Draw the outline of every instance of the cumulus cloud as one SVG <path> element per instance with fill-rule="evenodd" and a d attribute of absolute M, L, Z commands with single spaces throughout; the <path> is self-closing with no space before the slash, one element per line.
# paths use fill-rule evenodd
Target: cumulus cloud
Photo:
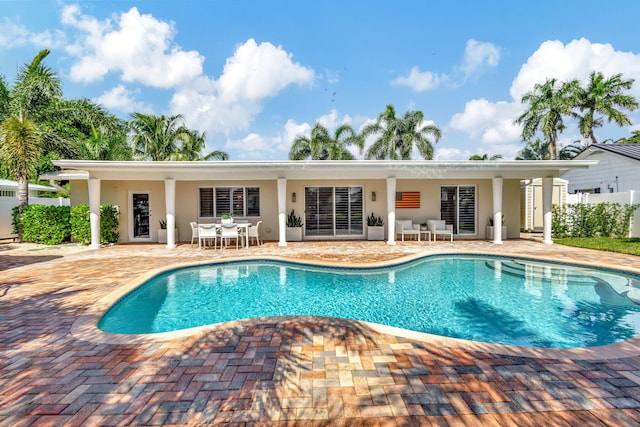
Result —
<path fill-rule="evenodd" d="M 463 63 L 459 69 L 467 76 L 471 75 L 486 68 L 492 68 L 498 65 L 500 58 L 500 49 L 492 43 L 484 42 L 480 42 L 473 39 L 468 40 L 466 45 Z"/>
<path fill-rule="evenodd" d="M 480 42 L 471 38 L 466 44 L 463 62 L 461 65 L 452 67 L 456 71 L 462 73 L 465 79 L 484 70 L 498 65 L 500 58 L 500 48 L 491 43 L 487 42 Z M 417 92 L 432 90 L 447 84 L 458 85 L 455 72 L 450 75 L 445 73 L 440 74 L 429 71 L 421 71 L 418 66 L 413 66 L 407 76 L 401 76 L 392 80 L 391 84 L 397 86 L 406 86 Z"/>
<path fill-rule="evenodd" d="M 406 86 L 417 92 L 419 92 L 434 89 L 445 83 L 449 80 L 448 76 L 427 71 L 422 72 L 417 66 L 413 66 L 408 76 L 403 77 L 399 77 L 393 80 L 391 84 L 398 86 Z"/>
<path fill-rule="evenodd" d="M 148 14 L 141 14 L 135 6 L 127 12 L 115 16 L 111 19 L 101 21 L 81 13 L 79 6 L 65 6 L 62 13 L 62 23 L 79 30 L 80 34 L 75 42 L 68 47 L 67 52 L 78 58 L 76 63 L 71 67 L 70 76 L 73 80 L 87 83 L 99 80 L 110 72 L 119 73 L 122 80 L 126 82 L 136 82 L 149 86 L 165 88 L 173 87 L 198 76 L 202 73 L 202 64 L 204 59 L 197 51 L 186 51 L 171 42 L 175 35 L 174 23 L 159 20 Z"/>
<path fill-rule="evenodd" d="M 125 113 L 129 113 L 133 111 L 145 113 L 152 113 L 152 107 L 142 102 L 136 101 L 136 96 L 139 92 L 138 90 L 130 91 L 122 85 L 118 85 L 112 89 L 105 92 L 100 96 L 94 99 L 94 101 L 110 109 L 118 110 Z"/>
<path fill-rule="evenodd" d="M 212 77 L 202 76 L 185 83 L 176 90 L 170 102 L 173 113 L 183 113 L 190 126 L 205 129 L 210 133 L 221 133 L 228 134 L 233 131 L 246 129 L 254 119 L 262 110 L 262 101 L 266 98 L 275 96 L 284 88 L 293 84 L 302 85 L 312 83 L 315 76 L 314 71 L 294 62 L 291 54 L 286 52 L 283 48 L 266 42 L 258 44 L 254 39 L 250 39 L 237 48 L 233 56 L 227 59 L 222 75 L 217 81 Z"/>
<path fill-rule="evenodd" d="M 492 102 L 485 99 L 475 99 L 466 103 L 464 111 L 453 116 L 449 124 L 451 128 L 464 132 L 473 139 L 478 141 L 486 147 L 502 154 L 506 158 L 523 147 L 520 140 L 521 128 L 513 123 L 527 106 L 520 103 L 522 96 L 533 89 L 535 83 L 543 83 L 550 78 L 555 78 L 561 82 L 576 79 L 584 84 L 592 71 L 600 71 L 607 77 L 621 72 L 626 77 L 640 74 L 640 56 L 632 53 L 616 51 L 612 45 L 595 43 L 583 38 L 571 41 L 566 45 L 559 41 L 546 41 L 532 54 L 514 79 L 510 89 L 511 100 Z M 567 129 L 562 137 L 569 142 L 578 138 L 577 132 Z M 636 97 L 640 97 L 640 87 L 636 84 L 630 93 Z"/>
<path fill-rule="evenodd" d="M 66 39 L 64 33 L 59 30 L 51 31 L 34 32 L 30 31 L 24 26 L 11 21 L 5 17 L 0 22 L 0 48 L 12 48 L 32 45 L 41 48 L 57 48 L 66 44 Z"/>

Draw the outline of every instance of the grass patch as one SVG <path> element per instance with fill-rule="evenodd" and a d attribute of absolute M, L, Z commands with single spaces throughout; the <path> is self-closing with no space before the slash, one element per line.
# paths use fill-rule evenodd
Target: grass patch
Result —
<path fill-rule="evenodd" d="M 576 247 L 600 250 L 640 256 L 640 238 L 612 238 L 596 237 L 594 238 L 572 238 L 554 239 L 554 243 Z"/>

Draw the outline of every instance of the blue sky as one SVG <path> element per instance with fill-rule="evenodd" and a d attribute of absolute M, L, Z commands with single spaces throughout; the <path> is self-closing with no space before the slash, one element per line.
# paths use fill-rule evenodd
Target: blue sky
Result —
<path fill-rule="evenodd" d="M 30 61 L 41 48 L 53 51 L 46 61 L 61 77 L 66 98 L 90 98 L 124 119 L 133 111 L 158 114 L 183 114 L 189 126 L 207 133 L 208 150 L 221 149 L 229 153 L 232 160 L 284 160 L 296 135 L 307 135 L 316 121 L 332 129 L 347 122 L 357 130 L 380 114 L 388 103 L 394 105 L 399 116 L 408 110 L 423 110 L 425 119 L 441 127 L 443 137 L 435 147 L 436 160 L 463 160 L 474 154 L 500 154 L 511 160 L 522 147 L 519 128 L 512 121 L 523 112 L 522 95 L 548 78 L 585 80 L 593 69 L 609 76 L 617 73 L 638 80 L 630 93 L 640 100 L 640 42 L 636 32 L 640 3 L 636 0 L 601 3 L 569 0 L 526 2 L 484 1 L 398 1 L 391 4 L 373 1 L 227 1 L 205 0 L 90 1 L 0 0 L 0 73 L 12 83 L 18 66 Z M 640 111 L 628 114 L 634 125 L 623 129 L 609 125 L 595 132 L 599 140 L 618 139 L 640 128 Z M 561 137 L 562 145 L 581 139 L 574 125 L 570 123 Z"/>

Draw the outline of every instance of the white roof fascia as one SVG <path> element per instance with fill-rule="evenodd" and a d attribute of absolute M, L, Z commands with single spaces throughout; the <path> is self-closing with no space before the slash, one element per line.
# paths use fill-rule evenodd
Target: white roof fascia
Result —
<path fill-rule="evenodd" d="M 68 170 L 61 171 L 58 179 L 83 179 L 94 178 L 106 180 L 162 180 L 170 178 L 178 180 L 203 181 L 210 180 L 271 180 L 279 178 L 294 179 L 376 179 L 391 177 L 402 179 L 487 179 L 497 177 L 520 179 L 543 177 L 556 177 L 570 169 L 586 168 L 595 165 L 598 161 L 554 160 L 530 161 L 432 161 L 349 160 L 345 161 L 227 161 L 167 162 L 133 161 L 123 162 L 109 161 L 53 160 L 54 165 Z M 76 178 L 72 171 L 80 175 Z"/>

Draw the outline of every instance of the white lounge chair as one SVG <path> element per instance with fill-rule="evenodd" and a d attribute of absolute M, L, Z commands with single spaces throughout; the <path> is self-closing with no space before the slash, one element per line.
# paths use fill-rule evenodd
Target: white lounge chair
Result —
<path fill-rule="evenodd" d="M 396 236 L 401 236 L 401 239 L 404 243 L 405 235 L 416 236 L 418 241 L 420 241 L 420 224 L 413 224 L 411 220 L 396 220 Z"/>
<path fill-rule="evenodd" d="M 430 230 L 434 241 L 438 240 L 437 239 L 437 235 L 443 235 L 443 241 L 445 236 L 449 235 L 451 243 L 453 240 L 453 225 L 447 225 L 445 220 L 428 220 L 427 222 L 429 230 Z"/>

